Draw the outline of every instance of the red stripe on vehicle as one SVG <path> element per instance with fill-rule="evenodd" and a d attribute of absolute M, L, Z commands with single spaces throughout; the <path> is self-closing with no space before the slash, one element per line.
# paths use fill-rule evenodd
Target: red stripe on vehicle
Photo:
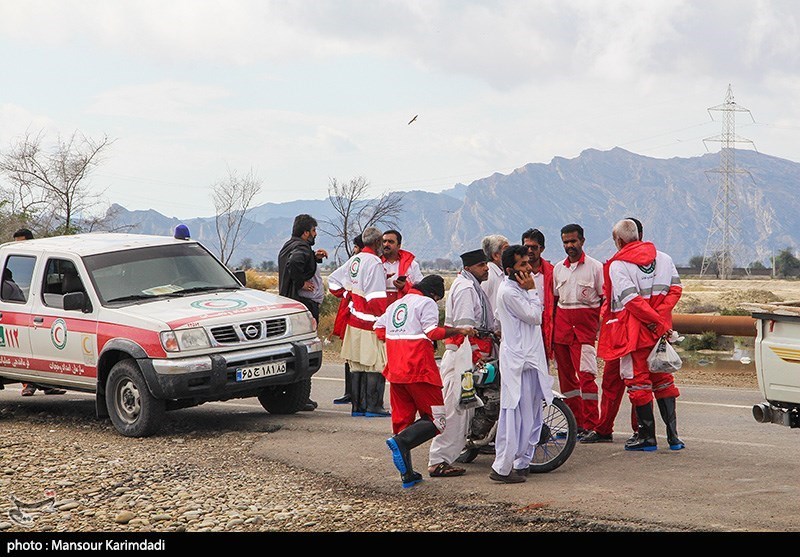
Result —
<path fill-rule="evenodd" d="M 159 333 L 150 330 L 108 323 L 104 323 L 98 329 L 97 338 L 98 352 L 102 353 L 104 346 L 110 341 L 118 338 L 130 340 L 142 347 L 142 348 L 150 358 L 162 358 L 166 357 L 166 353 L 163 348 L 160 341 Z"/>

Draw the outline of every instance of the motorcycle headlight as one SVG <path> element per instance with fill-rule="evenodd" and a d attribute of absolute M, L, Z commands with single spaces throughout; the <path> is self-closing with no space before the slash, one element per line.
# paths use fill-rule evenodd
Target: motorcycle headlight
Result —
<path fill-rule="evenodd" d="M 204 329 L 200 328 L 192 328 L 190 329 L 182 329 L 174 331 L 165 331 L 160 333 L 160 338 L 162 345 L 167 352 L 173 352 L 186 351 L 207 348 L 211 346 L 207 335 Z"/>
<path fill-rule="evenodd" d="M 310 312 L 305 311 L 299 313 L 291 314 L 288 319 L 290 328 L 290 333 L 293 335 L 303 334 L 313 332 L 316 328 L 316 323 Z"/>

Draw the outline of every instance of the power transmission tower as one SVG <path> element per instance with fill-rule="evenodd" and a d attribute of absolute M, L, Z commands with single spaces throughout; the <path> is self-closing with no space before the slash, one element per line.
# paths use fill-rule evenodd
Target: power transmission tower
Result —
<path fill-rule="evenodd" d="M 715 272 L 722 279 L 730 278 L 736 262 L 740 261 L 744 250 L 741 235 L 741 220 L 738 208 L 738 193 L 736 187 L 736 174 L 746 174 L 753 178 L 749 171 L 735 167 L 735 143 L 749 143 L 755 148 L 753 141 L 737 136 L 735 132 L 735 113 L 744 111 L 752 117 L 751 111 L 735 103 L 731 87 L 729 83 L 724 103 L 707 109 L 713 122 L 713 111 L 721 112 L 723 125 L 722 134 L 704 139 L 704 143 L 711 141 L 721 143 L 720 158 L 720 167 L 706 172 L 719 175 L 719 184 L 701 269 L 701 276 Z"/>

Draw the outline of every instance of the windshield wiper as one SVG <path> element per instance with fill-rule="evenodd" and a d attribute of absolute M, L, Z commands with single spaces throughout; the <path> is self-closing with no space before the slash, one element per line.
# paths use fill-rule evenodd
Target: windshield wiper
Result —
<path fill-rule="evenodd" d="M 124 296 L 107 300 L 107 303 L 123 302 L 130 301 L 148 300 L 160 297 L 156 295 L 151 295 L 135 294 L 133 295 Z"/>

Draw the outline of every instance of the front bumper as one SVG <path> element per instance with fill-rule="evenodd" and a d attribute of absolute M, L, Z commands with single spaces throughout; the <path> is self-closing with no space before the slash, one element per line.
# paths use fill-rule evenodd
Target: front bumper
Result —
<path fill-rule="evenodd" d="M 195 357 L 168 359 L 137 359 L 153 397 L 166 400 L 190 400 L 194 403 L 254 396 L 265 387 L 295 383 L 309 378 L 320 369 L 322 362 L 322 344 L 319 338 L 276 345 Z M 236 381 L 236 369 L 280 361 L 286 361 L 286 373 L 240 382 Z"/>

